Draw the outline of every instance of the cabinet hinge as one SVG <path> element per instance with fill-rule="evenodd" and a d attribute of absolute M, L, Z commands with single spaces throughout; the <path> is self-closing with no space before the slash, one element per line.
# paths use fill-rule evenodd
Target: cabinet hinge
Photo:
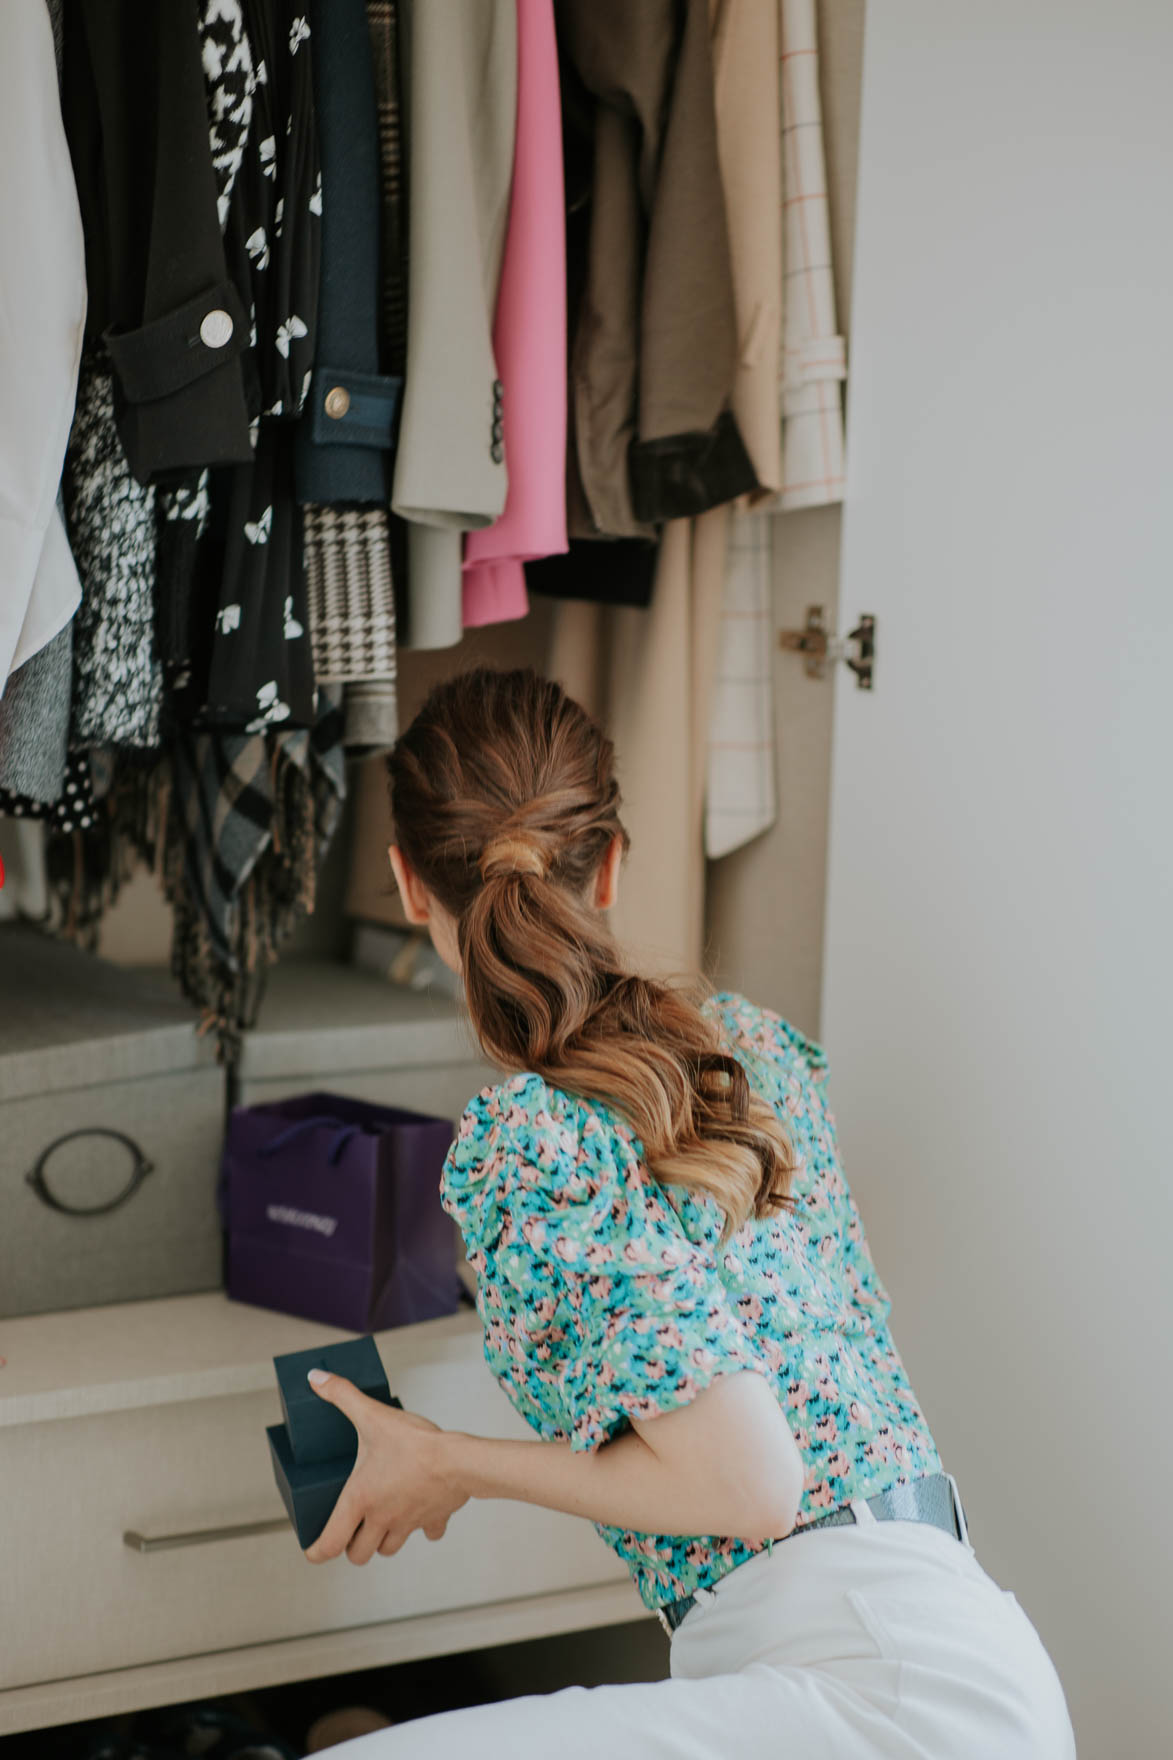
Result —
<path fill-rule="evenodd" d="M 858 689 L 873 689 L 876 619 L 872 614 L 861 614 L 857 626 L 847 636 L 837 636 L 828 630 L 825 606 L 808 606 L 806 624 L 801 630 L 781 630 L 779 640 L 781 648 L 803 653 L 806 676 L 818 679 L 827 678 L 831 664 L 842 659 L 856 675 Z M 853 656 L 850 651 L 851 643 L 858 643 L 858 654 Z"/>

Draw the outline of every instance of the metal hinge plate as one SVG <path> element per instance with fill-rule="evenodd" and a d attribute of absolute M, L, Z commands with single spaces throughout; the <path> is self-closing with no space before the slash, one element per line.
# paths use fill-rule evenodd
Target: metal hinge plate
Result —
<path fill-rule="evenodd" d="M 803 653 L 806 676 L 818 679 L 826 678 L 833 663 L 842 659 L 856 675 L 858 689 L 873 689 L 876 619 L 872 614 L 861 614 L 858 624 L 847 636 L 837 636 L 828 629 L 825 606 L 813 605 L 808 608 L 806 624 L 802 630 L 782 630 L 779 635 L 780 647 Z M 858 643 L 858 654 L 853 656 L 850 651 L 851 643 Z"/>

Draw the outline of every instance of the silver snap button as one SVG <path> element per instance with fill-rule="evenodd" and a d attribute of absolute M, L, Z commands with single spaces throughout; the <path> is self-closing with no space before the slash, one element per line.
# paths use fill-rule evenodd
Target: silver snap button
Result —
<path fill-rule="evenodd" d="M 233 321 L 229 313 L 222 309 L 214 309 L 206 314 L 200 325 L 200 338 L 207 347 L 214 349 L 222 348 L 231 340 L 234 329 Z"/>
<path fill-rule="evenodd" d="M 324 409 L 327 416 L 337 420 L 342 419 L 349 411 L 351 400 L 350 395 L 344 387 L 337 386 L 330 389 L 326 395 L 324 402 Z"/>

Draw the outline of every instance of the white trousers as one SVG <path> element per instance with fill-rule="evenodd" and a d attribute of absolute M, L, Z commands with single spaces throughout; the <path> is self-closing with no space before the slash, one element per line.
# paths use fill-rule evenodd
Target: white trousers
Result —
<path fill-rule="evenodd" d="M 787 1541 L 739 1566 L 692 1610 L 672 1638 L 670 1680 L 586 1689 L 580 1687 L 427 1717 L 361 1738 L 334 1750 L 346 1760 L 660 1760 L 958 1760 L 1075 1760 L 1075 1741 L 1059 1679 L 1036 1631 L 1014 1598 L 984 1573 L 971 1548 L 928 1524 L 877 1521 L 864 1504 L 855 1504 L 858 1525 L 823 1529 Z"/>

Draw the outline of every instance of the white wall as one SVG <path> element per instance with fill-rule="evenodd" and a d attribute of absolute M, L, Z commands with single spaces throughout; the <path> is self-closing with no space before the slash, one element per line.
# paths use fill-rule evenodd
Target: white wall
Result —
<path fill-rule="evenodd" d="M 1169 1107 L 1173 965 L 1173 687 L 1173 8 L 1164 0 L 946 0 L 883 0 L 869 7 L 865 53 L 841 624 L 865 609 L 879 616 L 876 695 L 837 684 L 824 1027 L 845 1159 L 894 1308 L 895 1333 L 968 1506 L 980 1558 L 1034 1616 L 1065 1680 L 1083 1760 L 1130 1760 L 1173 1752 L 1170 1645 L 1173 1568 L 1173 1189 Z"/>

